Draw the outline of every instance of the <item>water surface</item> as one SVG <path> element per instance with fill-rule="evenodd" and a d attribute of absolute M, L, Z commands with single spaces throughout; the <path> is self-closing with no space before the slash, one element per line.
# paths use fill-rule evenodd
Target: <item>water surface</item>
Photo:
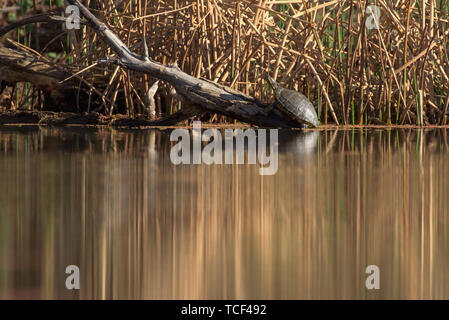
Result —
<path fill-rule="evenodd" d="M 257 165 L 173 165 L 170 160 L 170 130 L 122 131 L 111 129 L 25 127 L 0 127 L 0 298 L 81 299 L 298 299 L 449 298 L 449 189 L 448 132 L 444 130 L 388 130 L 360 129 L 335 131 L 279 132 L 279 170 L 274 176 L 260 176 Z M 80 266 L 81 289 L 73 292 L 65 288 L 65 267 L 72 264 Z M 380 290 L 367 290 L 365 268 L 374 264 L 380 268 Z"/>

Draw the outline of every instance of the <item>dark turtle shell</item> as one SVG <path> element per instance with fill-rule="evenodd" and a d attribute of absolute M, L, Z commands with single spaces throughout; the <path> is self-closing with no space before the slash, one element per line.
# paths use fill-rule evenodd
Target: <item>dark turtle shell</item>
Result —
<path fill-rule="evenodd" d="M 292 118 L 297 119 L 300 123 L 309 125 L 315 127 L 319 125 L 318 117 L 314 108 L 311 102 L 302 94 L 296 91 L 287 89 L 282 87 L 277 84 L 275 80 L 268 76 L 267 77 L 268 81 L 273 89 L 274 93 L 276 99 L 280 105 L 280 109 Z"/>

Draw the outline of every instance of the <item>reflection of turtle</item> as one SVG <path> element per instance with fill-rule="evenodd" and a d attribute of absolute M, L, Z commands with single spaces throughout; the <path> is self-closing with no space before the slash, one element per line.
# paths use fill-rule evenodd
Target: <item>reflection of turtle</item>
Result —
<path fill-rule="evenodd" d="M 310 131 L 300 132 L 293 130 L 279 130 L 278 140 L 282 142 L 279 146 L 279 153 L 290 153 L 296 155 L 294 156 L 308 157 L 316 155 L 318 142 L 320 135 L 319 131 Z"/>
<path fill-rule="evenodd" d="M 276 100 L 276 102 L 267 107 L 265 111 L 267 112 L 271 111 L 275 107 L 277 107 L 291 118 L 296 120 L 307 127 L 308 126 L 315 127 L 319 125 L 318 117 L 314 108 L 312 104 L 305 96 L 298 92 L 284 88 L 280 86 L 276 83 L 274 79 L 267 75 L 267 79 L 273 89 Z"/>

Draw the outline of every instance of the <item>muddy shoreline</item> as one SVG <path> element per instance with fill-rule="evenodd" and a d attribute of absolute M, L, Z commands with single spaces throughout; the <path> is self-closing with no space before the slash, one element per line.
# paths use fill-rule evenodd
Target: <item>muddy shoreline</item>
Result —
<path fill-rule="evenodd" d="M 185 121 L 177 125 L 158 125 L 142 116 L 138 116 L 133 118 L 123 115 L 106 116 L 95 112 L 85 113 L 80 114 L 67 112 L 35 111 L 27 111 L 21 110 L 19 111 L 6 111 L 0 112 L 0 126 L 23 125 L 58 126 L 83 126 L 88 127 L 93 126 L 137 129 L 140 128 L 179 128 L 190 127 Z M 449 125 L 428 125 L 424 126 L 410 125 L 389 125 L 383 124 L 361 125 L 338 125 L 331 124 L 329 125 L 322 125 L 317 129 L 332 130 L 338 129 L 340 130 L 361 128 L 384 129 L 435 129 L 440 128 L 449 129 Z M 217 128 L 244 128 L 251 126 L 243 123 L 229 123 L 213 124 L 203 123 L 202 126 L 206 128 L 216 127 Z M 317 130 L 315 129 L 303 129 L 306 130 Z"/>
<path fill-rule="evenodd" d="M 143 116 L 130 117 L 125 115 L 118 115 L 108 116 L 100 114 L 96 112 L 85 113 L 81 113 L 42 111 L 30 111 L 19 110 L 15 111 L 6 111 L 0 112 L 0 126 L 16 126 L 28 125 L 51 126 L 74 126 L 89 127 L 93 126 L 98 127 L 110 127 L 135 129 L 142 128 L 175 128 L 190 127 L 185 120 L 177 125 L 162 125 L 157 123 L 164 119 L 149 120 Z M 203 123 L 202 127 L 218 127 L 223 128 L 230 127 L 234 128 L 239 127 L 243 128 L 251 126 L 245 123 L 213 124 Z"/>

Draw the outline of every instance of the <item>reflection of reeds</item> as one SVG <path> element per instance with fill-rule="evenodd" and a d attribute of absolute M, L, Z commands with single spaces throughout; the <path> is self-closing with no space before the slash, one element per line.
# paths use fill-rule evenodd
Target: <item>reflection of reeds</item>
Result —
<path fill-rule="evenodd" d="M 371 21 L 368 1 L 290 1 L 284 4 L 265 0 L 247 1 L 202 0 L 198 1 L 124 0 L 118 8 L 110 1 L 96 1 L 95 14 L 102 19 L 134 50 L 139 51 L 143 33 L 148 37 L 151 58 L 162 63 L 177 61 L 182 70 L 192 75 L 216 81 L 263 99 L 271 99 L 271 93 L 262 79 L 267 70 L 290 88 L 302 90 L 317 105 L 322 123 L 333 122 L 333 112 L 340 123 L 367 124 L 376 119 L 386 123 L 441 124 L 447 112 L 448 77 L 449 63 L 447 58 L 449 2 L 441 0 L 397 2 L 377 1 L 381 13 L 379 30 L 366 28 L 367 18 Z M 148 76 L 111 67 L 97 67 L 83 73 L 83 77 L 95 86 L 108 87 L 101 91 L 109 100 L 103 100 L 105 111 L 112 111 L 109 99 L 123 106 L 122 111 L 130 114 L 141 113 L 144 107 L 142 97 L 149 84 Z M 71 64 L 81 69 L 111 53 L 89 28 L 82 28 L 74 38 L 67 39 L 65 53 L 58 56 L 57 61 Z M 158 100 L 163 113 L 174 112 L 180 105 L 169 97 L 167 87 L 163 87 Z M 15 94 L 21 99 L 10 99 L 15 109 L 29 102 L 30 90 L 18 89 Z M 28 39 L 27 33 L 23 31 L 21 39 Z"/>
<path fill-rule="evenodd" d="M 72 131 L 37 130 L 23 135 L 1 133 L 0 200 L 0 297 L 11 296 L 105 298 L 425 298 L 449 298 L 449 284 L 445 272 L 449 265 L 448 175 L 446 131 L 421 131 L 405 130 L 383 131 L 347 130 L 321 132 L 319 147 L 308 154 L 297 153 L 297 149 L 283 150 L 279 157 L 279 172 L 274 176 L 260 176 L 255 165 L 172 166 L 168 158 L 168 143 L 162 134 L 152 131 L 130 134 L 102 130 L 90 136 L 100 148 L 93 149 Z M 81 267 L 82 290 L 75 295 L 64 288 L 65 268 L 69 264 L 77 264 Z M 365 289 L 365 267 L 370 264 L 379 265 L 381 272 L 381 292 L 371 292 Z M 71 142 L 72 150 L 54 151 L 49 146 L 62 139 Z M 141 151 L 159 140 L 155 154 Z"/>

